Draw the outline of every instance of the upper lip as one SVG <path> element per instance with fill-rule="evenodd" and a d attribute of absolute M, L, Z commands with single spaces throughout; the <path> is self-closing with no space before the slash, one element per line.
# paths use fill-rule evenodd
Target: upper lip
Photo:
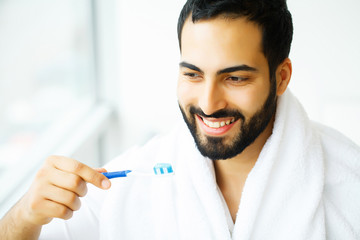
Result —
<path fill-rule="evenodd" d="M 203 121 L 204 119 L 211 122 L 218 122 L 227 121 L 229 120 L 233 122 L 236 120 L 235 117 L 218 118 L 207 118 L 200 115 L 196 115 L 199 116 Z"/>

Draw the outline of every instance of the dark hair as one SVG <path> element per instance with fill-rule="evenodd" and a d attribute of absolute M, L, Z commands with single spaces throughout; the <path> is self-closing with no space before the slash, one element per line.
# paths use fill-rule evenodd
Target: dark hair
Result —
<path fill-rule="evenodd" d="M 290 50 L 292 40 L 293 30 L 292 17 L 287 7 L 286 0 L 188 0 L 185 4 L 180 14 L 177 27 L 179 46 L 181 51 L 181 36 L 184 23 L 191 14 L 193 23 L 203 19 L 209 19 L 221 16 L 227 18 L 233 19 L 241 17 L 245 17 L 249 20 L 257 24 L 262 30 L 262 50 L 268 62 L 270 74 L 270 79 L 274 78 L 275 71 L 279 64 L 288 57 Z"/>

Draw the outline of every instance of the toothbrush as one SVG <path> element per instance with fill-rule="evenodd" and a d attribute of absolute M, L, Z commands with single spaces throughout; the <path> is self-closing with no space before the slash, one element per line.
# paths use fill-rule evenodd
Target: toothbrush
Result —
<path fill-rule="evenodd" d="M 142 172 L 130 170 L 126 170 L 113 172 L 103 172 L 102 174 L 108 178 L 108 179 L 121 177 L 136 176 L 148 176 L 165 175 L 174 174 L 171 164 L 167 163 L 158 163 L 153 167 L 154 173 L 146 172 Z"/>

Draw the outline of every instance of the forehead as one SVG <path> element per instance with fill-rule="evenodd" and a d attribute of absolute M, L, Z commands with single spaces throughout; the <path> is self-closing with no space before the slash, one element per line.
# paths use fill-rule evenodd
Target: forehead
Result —
<path fill-rule="evenodd" d="M 241 18 L 231 19 L 220 17 L 207 20 L 201 20 L 195 23 L 191 22 L 191 16 L 186 21 L 183 28 L 181 38 L 181 57 L 183 61 L 189 62 L 198 66 L 219 68 L 237 64 L 246 64 L 255 66 L 259 64 L 263 64 L 265 58 L 263 54 L 261 45 L 262 39 L 262 35 L 260 27 L 256 24 L 247 20 L 246 18 Z"/>

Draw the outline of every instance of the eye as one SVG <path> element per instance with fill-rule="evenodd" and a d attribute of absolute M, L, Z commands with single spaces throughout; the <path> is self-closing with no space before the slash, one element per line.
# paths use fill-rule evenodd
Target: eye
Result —
<path fill-rule="evenodd" d="M 181 74 L 182 78 L 186 81 L 190 82 L 195 83 L 201 82 L 203 79 L 203 74 L 201 72 L 193 71 L 186 69 L 188 70 L 182 70 L 180 74 Z"/>
<path fill-rule="evenodd" d="M 235 83 L 239 83 L 245 81 L 249 79 L 248 77 L 234 76 L 230 76 L 225 79 Z"/>
<path fill-rule="evenodd" d="M 192 72 L 186 72 L 182 74 L 185 76 L 191 78 L 195 78 L 199 77 L 199 74 Z"/>

